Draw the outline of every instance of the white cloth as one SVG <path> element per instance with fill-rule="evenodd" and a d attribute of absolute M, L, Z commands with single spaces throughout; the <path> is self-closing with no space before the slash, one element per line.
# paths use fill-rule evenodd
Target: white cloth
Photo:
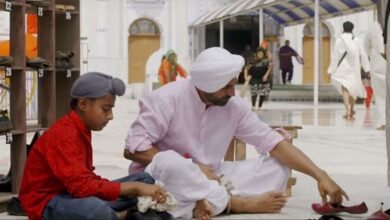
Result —
<path fill-rule="evenodd" d="M 208 180 L 197 165 L 193 163 L 191 159 L 186 159 L 175 152 L 171 150 L 160 152 L 154 156 L 152 162 L 146 167 L 145 171 L 151 175 L 155 179 L 165 183 L 165 188 L 168 192 L 172 193 L 178 202 L 176 208 L 169 212 L 176 218 L 180 217 L 188 219 L 192 217 L 193 210 L 197 201 L 205 199 L 208 200 L 213 207 L 213 214 L 217 215 L 224 210 L 228 203 L 228 195 L 226 189 L 214 180 Z"/>
<path fill-rule="evenodd" d="M 203 174 L 198 165 L 194 164 L 191 159 L 186 159 L 172 150 L 157 153 L 151 163 L 146 167 L 146 171 L 154 178 L 165 183 L 165 189 L 173 194 L 179 203 L 174 210 L 169 212 L 175 217 L 192 218 L 192 212 L 197 200 L 206 199 L 213 205 L 213 216 L 220 214 L 227 206 L 229 197 L 226 189 L 214 180 L 210 180 Z M 233 195 L 246 196 L 256 196 L 272 190 L 280 191 L 284 191 L 289 176 L 289 172 L 288 168 L 282 165 L 275 159 L 262 155 L 256 160 L 249 160 L 237 162 L 223 162 L 220 171 L 215 171 L 218 176 L 223 173 L 225 178 L 231 181 L 233 188 L 231 192 Z"/>
<path fill-rule="evenodd" d="M 365 72 L 369 72 L 370 71 L 368 58 L 359 39 L 355 37 L 350 33 L 343 33 L 336 41 L 333 52 L 332 56 L 331 63 L 328 69 L 328 73 L 330 73 L 334 83 L 341 93 L 341 86 L 344 86 L 352 97 L 365 97 L 365 89 L 362 82 L 361 77 L 361 68 L 362 66 Z M 347 54 L 341 62 L 339 66 L 338 65 L 345 51 Z"/>
<path fill-rule="evenodd" d="M 156 210 L 160 212 L 166 211 L 170 211 L 174 209 L 176 207 L 177 203 L 176 199 L 174 197 L 171 193 L 167 192 L 166 200 L 162 203 L 159 203 L 156 201 L 150 196 L 142 196 L 138 197 L 137 207 L 140 212 L 143 213 L 150 209 Z M 155 184 L 163 188 L 164 188 L 164 184 L 160 181 L 155 181 Z"/>
<path fill-rule="evenodd" d="M 201 52 L 194 62 L 190 65 L 189 73 L 191 76 L 191 80 L 196 87 L 201 90 L 208 93 L 212 93 L 217 91 L 221 89 L 229 83 L 229 81 L 238 76 L 242 69 L 245 63 L 243 57 L 238 55 L 233 55 L 228 51 L 222 48 L 218 47 L 212 47 Z"/>
<path fill-rule="evenodd" d="M 384 54 L 384 45 L 382 33 L 382 29 L 379 23 L 375 22 L 370 30 L 367 34 L 365 39 L 365 43 L 370 59 L 370 65 L 371 85 L 373 89 L 374 93 L 375 104 L 378 115 L 378 127 L 384 125 L 386 120 L 385 104 L 386 94 L 386 82 L 385 78 L 386 72 L 386 61 L 381 54 Z"/>

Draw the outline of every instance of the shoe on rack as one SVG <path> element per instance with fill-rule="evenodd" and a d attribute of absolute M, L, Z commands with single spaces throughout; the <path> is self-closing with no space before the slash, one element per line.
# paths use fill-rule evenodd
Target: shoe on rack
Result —
<path fill-rule="evenodd" d="M 362 203 L 358 205 L 352 206 L 347 207 L 340 204 L 341 205 L 333 205 L 330 203 L 321 204 L 317 203 L 312 204 L 312 209 L 319 214 L 324 215 L 329 214 L 333 214 L 337 213 L 344 212 L 352 214 L 362 214 L 367 212 L 369 210 L 368 209 L 365 203 L 363 201 Z"/>
<path fill-rule="evenodd" d="M 20 200 L 16 197 L 12 197 L 12 198 L 7 205 L 6 211 L 7 211 L 9 215 L 18 216 L 26 216 L 26 214 L 23 209 L 21 205 Z"/>
<path fill-rule="evenodd" d="M 65 5 L 60 4 L 56 4 L 55 7 L 56 10 L 61 11 L 65 11 Z"/>
<path fill-rule="evenodd" d="M 70 69 L 74 66 L 72 62 L 71 63 L 71 59 L 74 55 L 74 53 L 72 52 L 67 53 L 59 51 L 57 51 L 56 54 L 56 68 L 61 69 Z"/>
<path fill-rule="evenodd" d="M 8 110 L 0 110 L 0 132 L 3 132 L 11 130 L 12 128 L 11 122 L 9 117 Z"/>
<path fill-rule="evenodd" d="M 43 58 L 39 57 L 37 57 L 30 59 L 26 58 L 26 65 L 27 67 L 36 68 L 46 68 L 51 66 L 51 65 L 49 61 Z"/>
<path fill-rule="evenodd" d="M 75 6 L 71 5 L 65 5 L 65 11 L 74 11 L 75 10 Z"/>
<path fill-rule="evenodd" d="M 0 56 L 0 66 L 12 66 L 13 64 L 13 62 L 14 60 L 12 56 Z"/>
<path fill-rule="evenodd" d="M 26 3 L 32 5 L 40 7 L 49 7 L 50 5 L 50 3 L 45 1 L 46 0 L 26 0 Z"/>
<path fill-rule="evenodd" d="M 11 192 L 12 188 L 12 180 L 10 175 L 7 175 L 0 178 L 0 192 Z"/>

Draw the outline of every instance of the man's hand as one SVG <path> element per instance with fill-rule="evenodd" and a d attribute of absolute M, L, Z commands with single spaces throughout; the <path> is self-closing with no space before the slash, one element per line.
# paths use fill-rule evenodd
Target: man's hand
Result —
<path fill-rule="evenodd" d="M 205 174 L 207 178 L 211 180 L 215 180 L 219 181 L 220 178 L 216 175 L 215 175 L 213 170 L 211 170 L 213 169 L 205 165 L 199 164 L 198 165 L 201 171 Z"/>
<path fill-rule="evenodd" d="M 343 196 L 344 197 L 349 201 L 349 197 L 343 189 L 339 186 L 326 174 L 325 174 L 324 178 L 320 179 L 318 182 L 318 189 L 323 203 L 327 203 L 328 201 L 328 195 L 330 198 L 330 202 L 333 204 L 341 204 L 343 200 Z"/>

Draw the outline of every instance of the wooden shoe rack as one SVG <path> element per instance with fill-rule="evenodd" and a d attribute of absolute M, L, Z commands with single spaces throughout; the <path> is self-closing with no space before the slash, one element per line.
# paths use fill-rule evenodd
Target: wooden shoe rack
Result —
<path fill-rule="evenodd" d="M 60 117 L 66 113 L 69 109 L 70 100 L 69 95 L 70 86 L 80 74 L 80 5 L 79 0 L 43 0 L 47 6 L 41 7 L 34 3 L 26 0 L 11 0 L 13 1 L 0 0 L 0 10 L 8 12 L 10 17 L 10 34 L 9 38 L 10 42 L 10 55 L 14 57 L 14 62 L 11 68 L 11 73 L 6 76 L 10 78 L 10 114 L 12 126 L 12 131 L 1 133 L 1 138 L 7 138 L 10 147 L 12 174 L 12 193 L 0 193 L 0 212 L 2 211 L 1 204 L 5 203 L 11 194 L 17 194 L 19 190 L 27 155 L 26 148 L 26 138 L 28 133 L 37 132 L 43 132 L 50 126 Z M 38 28 L 37 34 L 38 44 L 38 56 L 47 60 L 51 63 L 50 67 L 39 70 L 33 69 L 26 67 L 26 54 L 25 49 L 26 39 L 25 34 L 27 14 L 36 14 L 38 18 L 37 24 Z M 26 114 L 26 71 L 35 71 L 38 75 L 38 85 L 37 89 L 38 101 L 37 107 L 38 117 L 37 123 L 33 125 L 27 125 Z M 75 54 L 72 60 L 74 68 L 68 70 L 55 68 L 55 55 L 57 50 L 62 51 L 71 51 Z M 58 9 L 57 5 L 62 5 L 73 10 Z M 8 146 L 1 146 L 3 152 Z"/>

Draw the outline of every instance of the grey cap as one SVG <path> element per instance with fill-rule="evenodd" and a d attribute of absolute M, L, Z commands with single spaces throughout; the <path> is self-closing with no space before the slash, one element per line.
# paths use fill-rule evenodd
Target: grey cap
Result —
<path fill-rule="evenodd" d="M 73 84 L 71 88 L 70 94 L 72 98 L 78 98 L 82 97 L 89 98 L 99 98 L 109 94 L 121 96 L 125 93 L 126 86 L 122 80 L 118 78 L 114 78 L 111 76 L 103 73 L 95 72 L 90 72 L 80 76 Z"/>

